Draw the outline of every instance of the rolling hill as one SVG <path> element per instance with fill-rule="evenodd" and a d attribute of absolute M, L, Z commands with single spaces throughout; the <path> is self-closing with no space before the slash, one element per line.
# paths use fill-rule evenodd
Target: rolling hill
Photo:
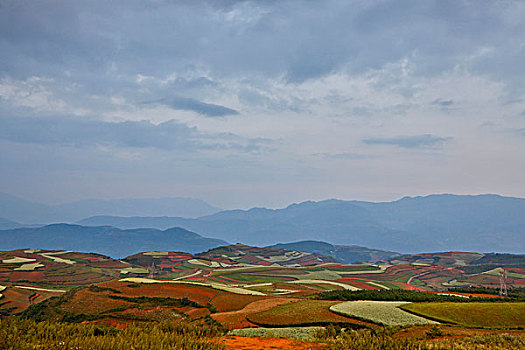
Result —
<path fill-rule="evenodd" d="M 280 248 L 284 249 L 310 253 L 315 253 L 331 257 L 342 263 L 349 264 L 360 262 L 373 262 L 401 255 L 399 253 L 368 248 L 357 246 L 349 246 L 333 245 L 325 242 L 315 241 L 301 241 L 299 242 L 288 243 L 282 244 L 282 243 L 269 246 L 272 248 Z"/>
<path fill-rule="evenodd" d="M 165 250 L 184 251 L 193 253 L 200 252 L 216 247 L 229 244 L 223 240 L 207 238 L 181 228 L 173 228 L 163 231 L 155 229 L 142 229 L 124 230 L 109 226 L 89 227 L 65 224 L 54 224 L 36 228 L 22 228 L 7 230 L 0 230 L 0 250 L 8 250 L 26 248 L 53 249 L 60 249 L 87 252 L 95 252 L 115 257 L 122 257 L 143 251 Z"/>

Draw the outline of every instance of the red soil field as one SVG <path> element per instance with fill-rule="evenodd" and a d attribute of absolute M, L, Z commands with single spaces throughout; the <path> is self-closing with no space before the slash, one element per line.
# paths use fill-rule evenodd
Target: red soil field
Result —
<path fill-rule="evenodd" d="M 279 305 L 285 304 L 296 300 L 297 299 L 285 298 L 271 298 L 252 302 L 242 309 L 237 311 L 217 313 L 211 315 L 211 317 L 224 326 L 229 329 L 253 327 L 258 327 L 247 320 L 246 316 L 259 312 L 267 310 Z"/>
<path fill-rule="evenodd" d="M 225 345 L 227 349 L 236 350 L 273 350 L 277 349 L 288 350 L 316 350 L 321 349 L 322 344 L 316 343 L 301 342 L 301 341 L 283 338 L 255 337 L 226 336 L 219 340 Z"/>
<path fill-rule="evenodd" d="M 10 277 L 10 281 L 12 282 L 23 281 L 42 281 L 44 278 L 44 272 L 42 271 L 13 271 Z"/>
<path fill-rule="evenodd" d="M 245 307 L 249 304 L 253 302 L 261 300 L 268 299 L 268 297 L 264 296 L 246 295 L 236 294 L 225 292 L 220 292 L 211 300 L 211 304 L 216 307 L 219 312 L 227 312 L 232 311 L 239 310 Z"/>
<path fill-rule="evenodd" d="M 203 305 L 205 305 L 220 292 L 209 287 L 199 286 L 194 286 L 187 284 L 171 284 L 167 283 L 163 284 L 130 284 L 138 287 L 128 287 L 128 283 L 115 281 L 98 284 L 102 287 L 110 287 L 121 291 L 123 295 L 133 297 L 147 296 L 148 297 L 162 297 L 181 298 L 186 296 L 191 300 Z"/>

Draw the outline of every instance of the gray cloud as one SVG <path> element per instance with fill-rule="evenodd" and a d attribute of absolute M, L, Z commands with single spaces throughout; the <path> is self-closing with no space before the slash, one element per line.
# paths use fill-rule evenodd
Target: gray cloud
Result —
<path fill-rule="evenodd" d="M 233 1 L 229 2 L 185 1 L 154 1 L 147 3 L 130 0 L 120 7 L 105 1 L 76 2 L 64 1 L 16 1 L 4 3 L 0 10 L 0 32 L 3 39 L 0 43 L 4 71 L 23 76 L 46 73 L 61 76 L 71 74 L 86 83 L 104 87 L 93 75 L 108 74 L 99 78 L 117 80 L 128 75 L 141 74 L 161 76 L 177 71 L 187 71 L 200 67 L 210 71 L 215 76 L 243 76 L 253 74 L 271 76 L 286 76 L 292 83 L 318 77 L 345 67 L 353 72 L 379 68 L 389 63 L 410 57 L 413 73 L 428 74 L 446 71 L 458 64 L 467 65 L 469 69 L 491 74 L 515 82 L 524 71 L 522 34 L 525 30 L 523 18 L 525 10 L 518 2 L 470 1 L 378 1 L 352 2 L 337 0 L 321 2 L 279 1 Z M 490 54 L 477 54 L 484 49 L 489 49 Z"/>
<path fill-rule="evenodd" d="M 190 152 L 209 149 L 232 149 L 249 152 L 259 150 L 261 143 L 268 143 L 268 140 L 257 140 L 245 139 L 232 134 L 203 134 L 196 128 L 172 120 L 156 125 L 148 121 L 109 122 L 94 120 L 86 120 L 70 117 L 16 118 L 0 117 L 0 139 L 21 143 L 82 147 L 101 145 L 138 148 L 149 148 Z"/>
<path fill-rule="evenodd" d="M 182 110 L 193 111 L 200 114 L 211 117 L 220 117 L 230 115 L 237 115 L 240 113 L 233 109 L 225 107 L 220 105 L 207 103 L 202 102 L 192 98 L 178 97 L 174 97 L 167 99 L 162 99 L 154 102 L 166 105 L 176 110 Z"/>
<path fill-rule="evenodd" d="M 441 147 L 447 141 L 451 139 L 450 137 L 440 137 L 429 134 L 423 134 L 425 135 L 405 136 L 400 136 L 388 138 L 373 138 L 363 139 L 362 142 L 366 144 L 373 145 L 392 145 L 397 146 L 403 148 L 411 149 L 426 148 L 437 148 Z"/>
<path fill-rule="evenodd" d="M 433 105 L 438 105 L 442 107 L 448 107 L 453 105 L 454 103 L 454 101 L 453 100 L 449 100 L 437 99 L 432 102 Z"/>

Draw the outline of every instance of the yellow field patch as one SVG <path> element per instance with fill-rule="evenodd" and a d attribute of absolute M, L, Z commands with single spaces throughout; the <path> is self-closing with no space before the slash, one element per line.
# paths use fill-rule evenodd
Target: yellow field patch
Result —
<path fill-rule="evenodd" d="M 2 260 L 2 262 L 7 264 L 18 263 L 24 263 L 35 262 L 36 260 L 37 259 L 19 257 L 15 256 L 14 258 Z"/>
<path fill-rule="evenodd" d="M 40 267 L 44 267 L 44 265 L 39 263 L 30 263 L 28 264 L 24 264 L 14 269 L 16 271 L 32 271 Z"/>

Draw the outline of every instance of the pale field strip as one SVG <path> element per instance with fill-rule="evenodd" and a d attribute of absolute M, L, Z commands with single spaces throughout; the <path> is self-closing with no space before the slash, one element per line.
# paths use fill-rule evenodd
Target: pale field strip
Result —
<path fill-rule="evenodd" d="M 144 254 L 142 255 L 153 256 L 164 256 L 169 255 L 169 252 L 145 252 L 141 254 Z"/>
<path fill-rule="evenodd" d="M 60 255 L 64 254 L 71 253 L 71 251 L 60 251 L 56 252 L 51 252 L 38 254 L 44 257 L 52 260 L 58 263 L 62 263 L 69 264 L 71 265 L 76 263 L 75 261 L 67 259 L 60 258 L 55 256 L 56 255 Z"/>
<path fill-rule="evenodd" d="M 235 267 L 227 267 L 219 271 L 229 272 L 236 271 L 240 271 L 254 269 L 263 269 L 271 268 L 271 266 L 267 266 L 255 265 L 242 263 L 240 264 L 236 264 Z"/>
<path fill-rule="evenodd" d="M 191 260 L 187 260 L 187 262 L 195 265 L 199 265 L 209 267 L 215 268 L 222 267 L 220 266 L 222 265 L 215 261 L 208 261 L 196 259 L 189 259 Z"/>
<path fill-rule="evenodd" d="M 173 279 L 173 281 L 184 280 L 182 279 L 193 277 L 198 275 L 202 273 L 202 270 L 198 270 L 198 271 L 189 275 L 181 276 Z"/>
<path fill-rule="evenodd" d="M 271 293 L 271 294 L 278 295 L 283 295 L 296 293 L 298 292 L 297 290 L 281 289 L 274 289 Z"/>
<path fill-rule="evenodd" d="M 409 302 L 375 301 L 348 301 L 331 306 L 330 310 L 336 313 L 351 317 L 356 317 L 374 322 L 375 323 L 391 326 L 396 326 L 420 324 L 437 324 L 438 322 L 432 321 L 422 317 L 414 315 L 398 308 L 400 305 L 411 304 Z"/>
<path fill-rule="evenodd" d="M 182 281 L 166 280 L 157 280 L 146 278 L 126 278 L 118 280 L 123 282 L 146 283 L 159 283 L 188 284 L 204 286 L 209 287 L 220 290 L 231 292 L 237 294 L 260 295 L 267 295 L 264 293 L 260 292 L 246 289 L 239 287 L 230 286 L 216 283 L 210 283 L 192 282 L 186 281 L 180 280 Z"/>
<path fill-rule="evenodd" d="M 458 279 L 453 279 L 453 280 L 446 282 L 442 283 L 444 287 L 445 286 L 455 286 L 453 287 L 460 286 L 467 286 L 471 284 L 468 282 L 460 282 L 456 280 Z"/>
<path fill-rule="evenodd" d="M 228 332 L 228 335 L 248 337 L 278 337 L 291 338 L 303 341 L 313 340 L 316 333 L 325 328 L 324 327 L 314 326 L 308 327 L 294 327 L 272 328 L 248 328 L 236 329 Z"/>
<path fill-rule="evenodd" d="M 271 286 L 274 284 L 273 283 L 268 283 L 250 284 L 245 285 L 242 287 L 246 288 L 259 287 Z"/>
<path fill-rule="evenodd" d="M 55 256 L 53 255 L 61 255 L 65 254 L 72 253 L 72 251 L 64 250 L 63 251 L 51 252 L 43 253 L 43 254 Z"/>
<path fill-rule="evenodd" d="M 486 274 L 495 276 L 499 276 L 503 271 L 503 268 L 499 267 L 488 271 L 482 272 L 482 274 Z M 506 270 L 506 275 L 510 277 L 519 278 L 517 279 L 525 278 L 525 275 L 513 272 L 507 272 Z"/>
<path fill-rule="evenodd" d="M 136 273 L 148 273 L 148 270 L 144 268 L 128 267 L 129 268 L 125 268 L 120 271 L 121 274 Z"/>
<path fill-rule="evenodd" d="M 458 297 L 469 298 L 469 296 L 457 294 L 449 293 L 437 293 L 438 295 L 451 296 Z"/>
<path fill-rule="evenodd" d="M 0 292 L 1 292 L 7 289 L 7 287 L 5 286 L 1 286 L 0 284 Z"/>
<path fill-rule="evenodd" d="M 286 283 L 297 284 L 327 284 L 332 285 L 339 286 L 347 290 L 356 291 L 361 289 L 347 284 L 346 284 L 338 282 L 322 280 L 312 279 L 311 280 L 307 279 L 303 279 L 294 281 L 289 281 Z"/>
<path fill-rule="evenodd" d="M 48 292 L 65 293 L 66 291 L 67 290 L 52 289 L 40 288 L 36 287 L 20 286 L 14 286 L 15 288 L 31 290 L 42 291 Z"/>
<path fill-rule="evenodd" d="M 370 281 L 363 281 L 363 283 L 364 283 L 376 286 L 383 289 L 389 290 L 390 288 L 379 283 L 374 282 Z"/>
<path fill-rule="evenodd" d="M 213 288 L 230 292 L 238 294 L 254 295 L 258 295 L 263 296 L 267 294 L 258 291 L 250 290 L 239 287 L 230 286 L 221 284 L 213 283 L 209 283 L 211 284 L 203 284 L 206 285 L 210 286 Z"/>
<path fill-rule="evenodd" d="M 25 258 L 16 256 L 14 258 L 2 260 L 2 262 L 8 264 L 19 263 L 23 263 L 36 262 L 36 259 L 29 258 Z"/>
<path fill-rule="evenodd" d="M 365 270 L 357 271 L 333 271 L 335 272 L 342 275 L 362 274 L 377 274 L 384 273 L 388 267 L 393 266 L 391 265 L 369 265 L 372 266 L 380 268 L 378 269 L 380 270 L 375 270 L 369 271 Z"/>
<path fill-rule="evenodd" d="M 27 264 L 24 264 L 12 270 L 17 271 L 33 271 L 37 268 L 42 267 L 44 267 L 44 265 L 39 263 L 31 263 Z"/>
<path fill-rule="evenodd" d="M 23 251 L 25 252 L 23 253 L 29 254 L 33 254 L 37 252 L 39 252 L 42 250 L 40 249 L 28 249 Z"/>
<path fill-rule="evenodd" d="M 340 279 L 342 276 L 336 272 L 329 270 L 323 270 L 319 271 L 306 271 L 306 273 L 302 275 L 286 275 L 284 276 L 292 277 L 296 278 L 300 280 L 333 280 Z"/>
<path fill-rule="evenodd" d="M 273 263 L 276 262 L 281 262 L 308 256 L 310 255 L 310 253 L 294 252 L 288 252 L 283 255 L 280 255 L 267 257 L 256 255 L 255 256 L 263 260 L 265 260 Z"/>
<path fill-rule="evenodd" d="M 157 280 L 148 278 L 136 277 L 126 277 L 128 278 L 119 279 L 119 281 L 124 282 L 141 283 L 145 284 L 164 283 L 180 283 L 180 282 L 169 280 Z"/>

